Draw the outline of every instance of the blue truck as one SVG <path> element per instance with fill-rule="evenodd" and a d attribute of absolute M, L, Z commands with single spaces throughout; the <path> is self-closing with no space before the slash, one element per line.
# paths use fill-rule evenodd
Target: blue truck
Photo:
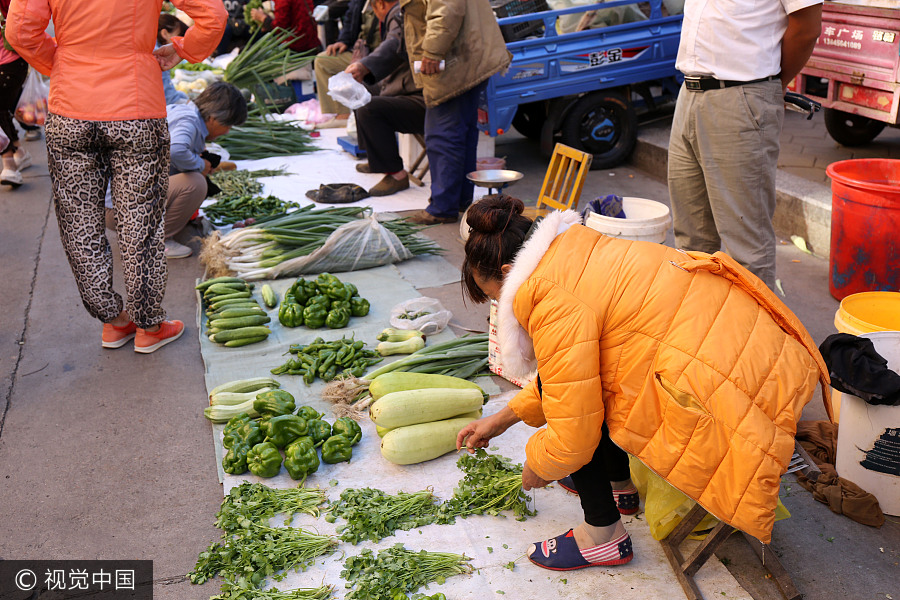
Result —
<path fill-rule="evenodd" d="M 682 14 L 666 15 L 662 0 L 619 0 L 577 7 L 519 14 L 497 18 L 508 40 L 516 28 L 542 29 L 538 36 L 508 42 L 507 47 L 513 57 L 510 69 L 490 78 L 479 108 L 479 129 L 493 137 L 514 128 L 531 139 L 540 140 L 542 148 L 548 154 L 557 141 L 593 154 L 592 169 L 612 168 L 627 159 L 636 144 L 639 112 L 652 111 L 676 98 L 682 78 L 675 68 L 682 21 Z M 587 15 L 586 22 L 599 10 L 639 6 L 646 18 L 637 21 L 558 34 L 556 20 L 567 15 Z"/>

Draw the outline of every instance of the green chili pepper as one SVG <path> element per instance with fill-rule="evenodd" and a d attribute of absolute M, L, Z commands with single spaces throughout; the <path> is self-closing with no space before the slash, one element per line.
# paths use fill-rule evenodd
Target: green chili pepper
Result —
<path fill-rule="evenodd" d="M 253 403 L 253 408 L 263 416 L 276 416 L 289 414 L 293 413 L 296 407 L 293 396 L 289 393 L 283 390 L 270 390 L 272 391 L 258 393 Z"/>
<path fill-rule="evenodd" d="M 308 437 L 300 437 L 287 446 L 285 453 L 284 465 L 288 473 L 292 479 L 297 480 L 305 479 L 308 476 L 317 471 L 320 463 L 312 438 Z"/>
<path fill-rule="evenodd" d="M 322 447 L 322 461 L 331 464 L 348 461 L 352 458 L 352 449 L 350 441 L 345 437 L 341 435 L 333 435 L 326 440 Z"/>
<path fill-rule="evenodd" d="M 276 447 L 281 448 L 285 447 L 296 439 L 307 434 L 308 429 L 307 422 L 304 418 L 290 414 L 273 417 L 270 421 L 265 442 L 266 441 L 273 443 Z"/>
<path fill-rule="evenodd" d="M 355 421 L 349 417 L 338 418 L 332 427 L 333 435 L 340 435 L 346 437 L 350 442 L 352 446 L 359 442 L 362 436 L 362 431 L 360 425 Z"/>
<path fill-rule="evenodd" d="M 370 312 L 370 302 L 364 298 L 358 297 L 353 297 L 350 301 L 351 314 L 355 317 L 364 317 Z"/>
<path fill-rule="evenodd" d="M 308 430 L 307 434 L 313 441 L 317 447 L 330 437 L 332 436 L 332 426 L 327 422 L 320 419 L 314 419 L 307 421 Z"/>
<path fill-rule="evenodd" d="M 228 451 L 222 459 L 222 467 L 225 472 L 234 475 L 240 475 L 248 471 L 248 454 L 251 448 L 248 444 L 241 442 L 236 442 Z"/>
<path fill-rule="evenodd" d="M 270 442 L 264 442 L 251 447 L 247 455 L 247 465 L 251 473 L 260 477 L 273 477 L 278 474 L 281 466 L 282 460 L 281 454 L 276 446 Z"/>

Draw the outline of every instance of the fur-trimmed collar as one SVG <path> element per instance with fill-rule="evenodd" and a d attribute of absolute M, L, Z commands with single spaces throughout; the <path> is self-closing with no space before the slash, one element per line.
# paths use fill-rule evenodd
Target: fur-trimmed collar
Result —
<path fill-rule="evenodd" d="M 515 297 L 520 288 L 533 273 L 556 237 L 564 232 L 572 225 L 581 223 L 581 217 L 574 211 L 569 210 L 560 212 L 552 212 L 541 221 L 516 255 L 511 270 L 504 279 L 498 304 L 498 333 L 503 369 L 515 378 L 530 379 L 536 374 L 537 363 L 531 338 L 515 317 L 513 308 Z"/>

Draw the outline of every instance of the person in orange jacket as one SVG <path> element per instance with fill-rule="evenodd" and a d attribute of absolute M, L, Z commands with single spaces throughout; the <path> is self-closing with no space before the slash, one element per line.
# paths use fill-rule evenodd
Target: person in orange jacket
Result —
<path fill-rule="evenodd" d="M 770 540 L 781 477 L 791 460 L 797 421 L 820 381 L 827 401 L 828 372 L 814 342 L 793 313 L 756 277 L 724 253 L 681 252 L 659 244 L 611 238 L 584 226 L 575 211 L 553 212 L 533 227 L 520 200 L 491 195 L 472 205 L 465 216 L 470 229 L 463 266 L 464 289 L 475 302 L 498 299 L 498 335 L 504 371 L 517 378 L 537 375 L 505 408 L 460 430 L 457 447 L 481 448 L 519 421 L 540 429 L 528 441 L 522 479 L 525 491 L 569 477 L 566 485 L 579 494 L 585 520 L 570 531 L 531 546 L 529 560 L 546 569 L 563 570 L 625 564 L 633 558 L 632 543 L 618 515 L 638 512 L 638 496 L 630 480 L 629 453 L 721 520 L 766 542 Z"/>
<path fill-rule="evenodd" d="M 174 4 L 195 20 L 184 36 L 173 36 L 170 43 L 154 50 L 161 1 L 121 0 L 113 5 L 103 0 L 32 0 L 11 4 L 6 29 L 7 42 L 33 67 L 51 78 L 48 116 L 45 129 L 55 209 L 62 242 L 84 305 L 90 314 L 104 323 L 101 341 L 104 348 L 118 348 L 135 338 L 134 351 L 147 354 L 182 336 L 184 323 L 168 319 L 161 305 L 168 279 L 163 249 L 163 220 L 169 169 L 169 140 L 166 123 L 166 109 L 161 73 L 184 59 L 196 63 L 210 55 L 221 38 L 227 15 L 221 0 L 174 0 Z M 126 289 L 125 301 L 112 288 L 113 261 L 104 226 L 104 194 L 110 182 L 115 207 Z M 45 31 L 52 17 L 56 35 L 53 39 Z"/>

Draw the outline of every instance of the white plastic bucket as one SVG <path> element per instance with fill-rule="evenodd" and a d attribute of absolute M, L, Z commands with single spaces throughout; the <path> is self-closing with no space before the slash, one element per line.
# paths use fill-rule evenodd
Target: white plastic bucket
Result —
<path fill-rule="evenodd" d="M 853 482 L 876 497 L 884 514 L 900 516 L 900 476 L 874 470 L 860 464 L 869 456 L 870 461 L 877 456 L 888 465 L 896 465 L 897 456 L 894 452 L 900 443 L 900 406 L 872 405 L 855 396 L 844 393 L 841 400 L 841 415 L 836 456 L 836 470 L 840 476 Z M 900 373 L 900 330 L 863 333 L 860 337 L 871 339 L 877 352 L 888 361 L 888 368 Z"/>
<path fill-rule="evenodd" d="M 671 220 L 669 208 L 665 204 L 648 199 L 632 197 L 624 197 L 622 201 L 626 219 L 609 217 L 590 212 L 585 225 L 606 235 L 623 239 L 661 243 L 665 241 Z"/>

